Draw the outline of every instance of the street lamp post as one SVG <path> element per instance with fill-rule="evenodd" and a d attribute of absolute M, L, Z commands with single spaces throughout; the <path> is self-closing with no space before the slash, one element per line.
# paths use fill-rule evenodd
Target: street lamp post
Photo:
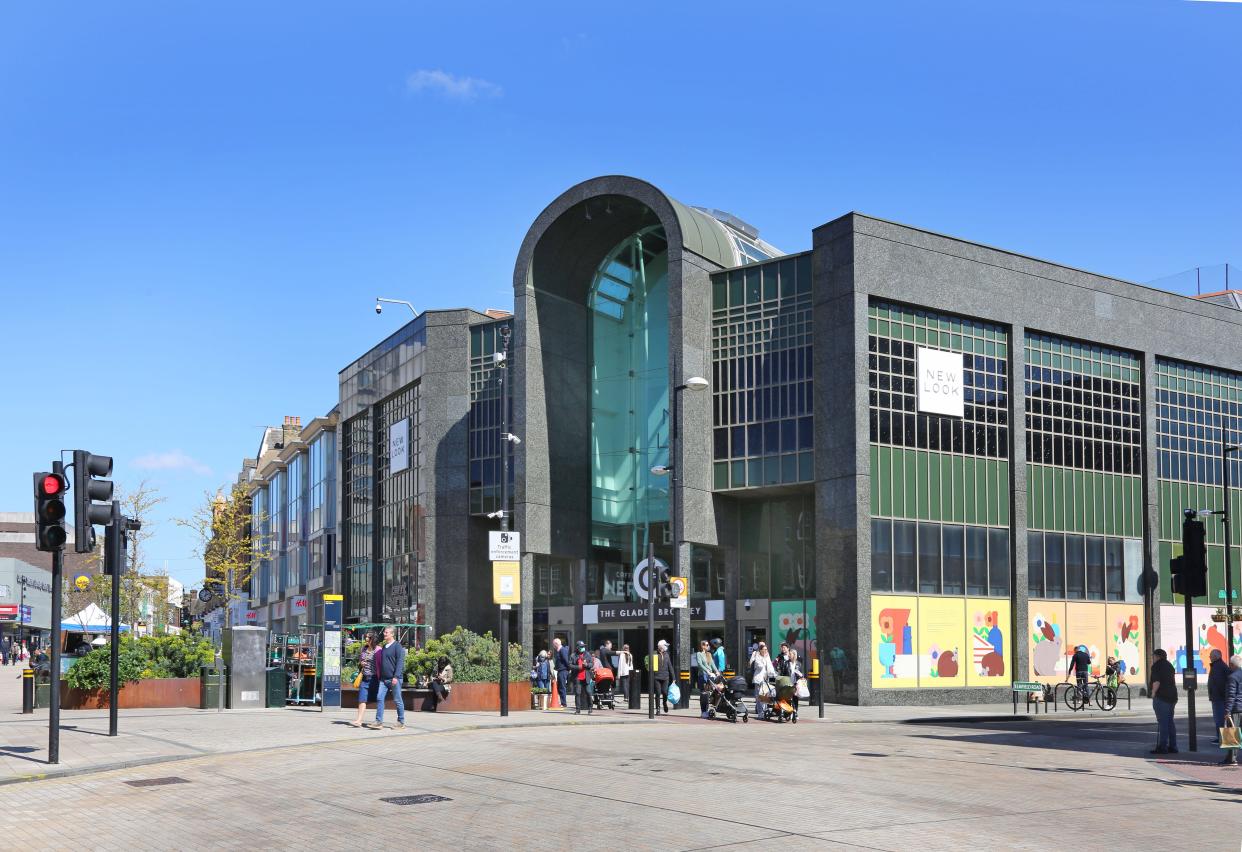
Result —
<path fill-rule="evenodd" d="M 685 390 L 702 391 L 710 386 L 707 379 L 695 376 L 673 387 L 670 411 L 669 450 L 669 464 L 652 466 L 651 473 L 660 476 L 669 475 L 669 521 L 674 550 L 673 566 L 677 577 L 682 575 L 680 556 L 681 536 L 678 524 L 677 501 L 681 480 L 678 476 L 677 452 L 679 448 L 680 434 L 680 393 Z M 682 617 L 680 611 L 674 615 L 674 641 L 678 657 L 678 676 L 681 664 L 688 664 L 688 656 L 682 647 Z M 649 564 L 649 585 L 654 589 L 654 562 Z M 688 704 L 689 685 L 681 703 Z"/>
<path fill-rule="evenodd" d="M 497 354 L 496 363 L 498 374 L 500 415 L 501 491 L 501 508 L 499 512 L 502 533 L 510 530 L 510 493 L 509 489 L 510 443 L 517 444 L 521 440 L 509 432 L 508 365 L 508 360 L 512 330 L 510 326 L 501 324 L 497 330 L 502 340 L 502 350 Z M 510 603 L 500 604 L 499 644 L 500 654 L 500 716 L 507 716 L 509 709 L 508 683 L 509 679 L 508 648 Z"/>
<path fill-rule="evenodd" d="M 1233 595 L 1231 554 L 1232 549 L 1230 515 L 1230 481 L 1229 454 L 1239 450 L 1239 445 L 1232 445 L 1227 442 L 1225 429 L 1222 423 L 1221 440 L 1223 510 L 1224 555 L 1227 639 L 1227 657 L 1234 653 L 1234 635 L 1232 599 Z"/>

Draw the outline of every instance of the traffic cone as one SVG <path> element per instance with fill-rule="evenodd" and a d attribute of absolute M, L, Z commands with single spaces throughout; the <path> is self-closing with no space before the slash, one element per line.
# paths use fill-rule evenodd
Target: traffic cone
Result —
<path fill-rule="evenodd" d="M 551 710 L 563 709 L 559 702 L 559 689 L 554 686 L 549 690 L 549 696 L 548 709 Z M 549 683 L 554 685 L 554 681 Z"/>

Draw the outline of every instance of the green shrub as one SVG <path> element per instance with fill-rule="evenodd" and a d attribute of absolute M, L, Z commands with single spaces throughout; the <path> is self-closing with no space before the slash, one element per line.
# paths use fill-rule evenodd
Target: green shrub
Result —
<path fill-rule="evenodd" d="M 448 657 L 453 667 L 455 682 L 497 682 L 500 678 L 500 643 L 490 632 L 480 635 L 459 626 L 454 631 L 428 641 L 424 649 L 410 651 L 407 656 L 405 670 L 408 679 L 415 679 L 431 675 L 437 660 L 443 656 Z M 520 682 L 528 679 L 528 668 L 523 651 L 519 644 L 509 644 L 509 682 Z"/>
<path fill-rule="evenodd" d="M 120 641 L 118 670 L 121 682 L 134 682 L 145 679 L 160 678 L 186 678 L 199 676 L 201 667 L 213 665 L 215 657 L 214 648 L 208 639 L 188 634 L 143 637 L 135 640 L 125 636 Z M 110 648 L 106 645 L 92 650 L 73 664 L 66 673 L 65 680 L 73 688 L 89 690 L 101 688 L 109 683 L 110 661 Z"/>
<path fill-rule="evenodd" d="M 110 680 L 110 649 L 107 645 L 93 649 L 78 660 L 67 670 L 64 678 L 69 687 L 85 690 L 95 690 L 108 685 Z M 149 659 L 133 640 L 123 638 L 120 643 L 118 670 L 119 678 L 122 683 L 142 680 Z"/>

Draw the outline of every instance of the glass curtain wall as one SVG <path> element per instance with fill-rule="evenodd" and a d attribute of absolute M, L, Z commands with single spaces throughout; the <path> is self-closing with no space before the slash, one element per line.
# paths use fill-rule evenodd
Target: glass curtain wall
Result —
<path fill-rule="evenodd" d="M 369 621 L 371 616 L 372 582 L 372 523 L 371 508 L 373 501 L 372 461 L 373 449 L 372 419 L 368 410 L 343 423 L 343 462 L 342 509 L 345 532 L 342 538 L 342 563 L 345 574 L 345 600 L 348 617 L 356 621 Z"/>
<path fill-rule="evenodd" d="M 642 560 L 649 539 L 661 546 L 668 521 L 668 479 L 651 474 L 652 466 L 668 464 L 669 398 L 668 353 L 668 268 L 666 239 L 662 227 L 649 227 L 620 242 L 599 266 L 588 293 L 592 338 L 591 421 L 591 540 L 596 552 L 586 592 L 597 600 L 624 599 L 630 594 L 625 568 Z"/>
<path fill-rule="evenodd" d="M 416 382 L 379 404 L 379 419 L 376 425 L 377 473 L 379 489 L 380 545 L 379 562 L 382 568 L 382 588 L 375 590 L 382 604 L 381 619 L 413 623 L 418 598 L 417 567 L 421 551 L 424 510 L 421 502 L 420 483 L 421 450 L 420 433 L 420 385 Z M 392 472 L 389 451 L 390 428 L 403 422 L 408 424 L 408 467 Z"/>
<path fill-rule="evenodd" d="M 512 319 L 500 322 L 478 324 L 470 328 L 470 406 L 468 417 L 470 511 L 473 515 L 490 513 L 500 508 L 502 467 L 500 438 L 501 414 L 498 371 L 494 354 L 504 351 L 501 329 L 512 329 Z M 509 400 L 509 422 L 513 423 L 512 396 L 512 380 L 506 383 Z M 515 466 L 510 459 L 509 486 L 513 487 Z"/>

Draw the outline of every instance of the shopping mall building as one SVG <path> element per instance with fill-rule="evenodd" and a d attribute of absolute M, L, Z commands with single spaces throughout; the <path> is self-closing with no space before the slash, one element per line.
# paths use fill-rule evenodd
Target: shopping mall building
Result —
<path fill-rule="evenodd" d="M 513 527 L 522 532 L 523 599 L 515 638 L 541 645 L 552 635 L 646 645 L 646 611 L 633 590 L 632 573 L 648 546 L 690 580 L 691 607 L 678 611 L 683 661 L 693 639 L 721 636 L 733 665 L 753 641 L 797 637 L 805 606 L 816 650 L 842 649 L 846 668 L 840 700 L 868 704 L 1008 700 L 1011 680 L 1062 681 L 1067 650 L 1078 644 L 1125 661 L 1131 683 L 1141 684 L 1154 643 L 1177 655 L 1185 636 L 1169 583 L 1168 562 L 1179 551 L 1181 510 L 1220 505 L 1220 427 L 1240 438 L 1242 312 L 851 212 L 812 230 L 809 251 L 784 255 L 731 215 L 684 206 L 645 181 L 605 176 L 576 185 L 554 200 L 531 225 L 517 256 L 512 343 L 513 430 L 522 440 L 514 461 Z M 468 607 L 444 579 L 487 569 L 476 539 L 496 524 L 470 504 L 460 486 L 450 523 L 470 551 L 437 545 L 440 582 L 430 603 L 489 628 L 494 618 L 483 583 L 471 582 Z M 1210 617 L 1225 598 L 1220 523 L 1210 519 L 1210 605 L 1194 611 L 1199 644 L 1224 648 L 1223 627 Z M 352 459 L 378 445 L 373 424 L 355 449 L 342 390 L 344 488 L 348 495 Z M 470 405 L 468 360 L 459 359 L 456 398 L 463 418 Z M 1144 565 L 1159 569 L 1159 589 L 1143 594 Z M 674 636 L 674 613 L 659 609 L 660 634 Z M 489 317 L 462 317 L 460 336 Z M 353 507 L 342 510 L 344 541 Z"/>

